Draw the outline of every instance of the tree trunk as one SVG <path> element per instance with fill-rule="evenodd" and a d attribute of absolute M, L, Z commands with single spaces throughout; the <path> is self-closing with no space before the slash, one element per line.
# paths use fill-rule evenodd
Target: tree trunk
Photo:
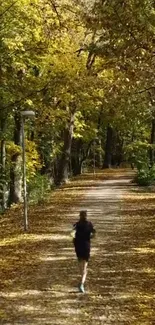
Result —
<path fill-rule="evenodd" d="M 0 201 L 2 209 L 2 211 L 4 211 L 6 207 L 6 201 L 5 197 L 6 193 L 6 150 L 5 141 L 3 138 L 1 141 L 1 153 L 0 170 Z"/>
<path fill-rule="evenodd" d="M 118 131 L 115 131 L 115 135 L 113 132 L 113 149 L 112 160 L 113 164 L 111 164 L 115 167 L 120 167 L 121 164 L 123 160 L 123 138 L 122 140 L 121 136 Z"/>
<path fill-rule="evenodd" d="M 9 201 L 9 205 L 11 205 L 13 203 L 18 203 L 22 201 L 22 176 L 21 169 L 22 159 L 21 155 L 17 154 L 14 154 L 12 158 L 12 160 L 10 170 L 10 186 Z"/>
<path fill-rule="evenodd" d="M 22 158 L 21 153 L 15 153 L 12 157 L 11 161 L 10 172 L 10 188 L 9 201 L 9 205 L 13 203 L 17 203 L 22 201 Z M 14 143 L 19 146 L 22 146 L 22 127 L 20 115 L 19 113 L 16 113 L 14 117 L 15 124 L 14 135 Z"/>
<path fill-rule="evenodd" d="M 82 173 L 82 159 L 81 154 L 82 144 L 82 140 L 80 139 L 74 139 L 72 143 L 72 152 L 71 163 L 72 171 L 74 176 L 78 175 Z"/>
<path fill-rule="evenodd" d="M 151 132 L 151 136 L 150 143 L 151 145 L 155 144 L 155 120 L 153 117 L 152 121 Z M 155 159 L 154 152 L 154 148 L 150 148 L 150 165 L 153 166 Z"/>
<path fill-rule="evenodd" d="M 107 130 L 106 140 L 105 151 L 105 155 L 103 164 L 103 168 L 109 168 L 111 167 L 112 157 L 112 143 L 113 135 L 113 131 L 112 127 L 108 125 Z"/>
<path fill-rule="evenodd" d="M 1 121 L 1 133 L 2 137 L 1 140 L 0 157 L 0 202 L 2 210 L 3 211 L 5 210 L 6 206 L 6 171 L 6 152 L 5 135 L 5 131 L 6 123 L 4 118 L 2 118 Z"/>
<path fill-rule="evenodd" d="M 103 163 L 102 150 L 102 146 L 101 139 L 97 139 L 96 141 L 97 147 L 96 156 L 95 154 L 96 160 L 95 158 L 96 162 L 96 167 L 101 168 L 102 168 Z"/>
<path fill-rule="evenodd" d="M 72 160 L 72 171 L 74 176 L 80 175 L 82 172 L 82 165 L 83 161 L 79 159 L 78 159 L 75 157 L 73 157 Z"/>
<path fill-rule="evenodd" d="M 71 149 L 73 134 L 74 125 L 75 111 L 72 111 L 71 114 L 69 123 L 68 128 L 66 128 L 65 127 L 63 137 L 64 135 L 64 142 L 63 149 L 61 157 L 59 161 L 58 168 L 58 173 L 57 175 L 56 184 L 59 185 L 68 181 L 69 171 L 70 158 L 71 154 Z"/>
<path fill-rule="evenodd" d="M 93 140 L 88 143 L 87 145 L 83 143 L 82 139 L 74 139 L 72 149 L 72 160 L 71 158 L 72 168 L 73 174 L 74 176 L 82 174 L 82 169 L 84 161 L 87 159 L 90 152 L 91 145 L 93 144 Z"/>

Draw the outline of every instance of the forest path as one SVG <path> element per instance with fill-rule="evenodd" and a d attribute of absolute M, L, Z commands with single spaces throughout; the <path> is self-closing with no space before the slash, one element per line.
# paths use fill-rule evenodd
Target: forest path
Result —
<path fill-rule="evenodd" d="M 149 293 L 153 290 L 155 277 L 154 274 L 149 275 L 149 266 L 146 258 L 146 254 L 139 256 L 137 252 L 141 239 L 136 232 L 137 226 L 132 219 L 128 218 L 122 212 L 122 202 L 124 194 L 128 191 L 132 190 L 131 179 L 124 175 L 123 177 L 104 180 L 97 180 L 89 187 L 81 182 L 80 187 L 77 187 L 77 191 L 84 191 L 85 194 L 80 204 L 74 206 L 68 210 L 65 217 L 65 210 L 60 211 L 61 217 L 58 223 L 53 226 L 47 225 L 47 229 L 44 234 L 44 239 L 39 234 L 42 245 L 39 248 L 38 262 L 34 263 L 34 267 L 30 268 L 15 281 L 12 289 L 7 292 L 3 289 L 2 293 L 2 305 L 6 315 L 3 315 L 1 324 L 13 325 L 75 325 L 115 325 L 126 324 L 143 325 L 154 324 L 154 317 L 151 312 L 154 307 L 154 295 Z M 87 209 L 89 218 L 93 223 L 97 232 L 96 237 L 92 242 L 92 251 L 87 280 L 86 285 L 86 294 L 79 293 L 77 286 L 79 282 L 78 269 L 75 255 L 71 239 L 69 235 L 72 225 L 78 218 L 78 214 L 80 209 Z M 64 189 L 67 195 L 69 195 L 70 187 Z M 143 233 L 146 224 L 140 227 Z M 50 213 L 50 207 L 47 207 Z"/>

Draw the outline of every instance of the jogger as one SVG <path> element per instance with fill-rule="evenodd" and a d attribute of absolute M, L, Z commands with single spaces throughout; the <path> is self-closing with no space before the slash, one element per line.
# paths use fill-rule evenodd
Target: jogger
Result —
<path fill-rule="evenodd" d="M 92 223 L 91 222 L 87 220 L 87 212 L 86 210 L 82 210 L 81 212 L 80 210 L 80 218 L 79 220 L 73 227 L 75 231 L 74 245 L 76 254 L 78 259 L 81 277 L 81 281 L 80 286 L 79 288 L 81 292 L 84 292 L 84 285 L 86 280 L 88 263 L 90 256 L 90 241 L 91 237 L 95 234 L 95 230 Z"/>

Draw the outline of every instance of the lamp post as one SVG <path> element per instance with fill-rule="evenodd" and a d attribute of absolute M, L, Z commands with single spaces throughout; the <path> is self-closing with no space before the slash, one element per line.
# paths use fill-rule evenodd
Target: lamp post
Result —
<path fill-rule="evenodd" d="M 26 231 L 28 230 L 28 226 L 27 209 L 27 192 L 26 175 L 26 160 L 25 143 L 25 136 L 24 123 L 26 118 L 31 118 L 35 117 L 35 112 L 33 111 L 23 111 L 21 112 L 22 130 L 22 149 L 23 167 L 23 190 L 24 208 L 24 231 Z"/>

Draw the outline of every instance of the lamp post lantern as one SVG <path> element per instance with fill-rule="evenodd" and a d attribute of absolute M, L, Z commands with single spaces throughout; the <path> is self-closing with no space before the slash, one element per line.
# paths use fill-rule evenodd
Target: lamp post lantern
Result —
<path fill-rule="evenodd" d="M 25 143 L 25 136 L 24 123 L 26 118 L 31 118 L 35 117 L 35 112 L 33 111 L 23 111 L 21 112 L 22 130 L 22 148 L 23 172 L 23 190 L 24 208 L 24 231 L 27 231 L 28 229 L 28 225 L 27 208 L 27 192 L 26 175 L 26 160 Z"/>

